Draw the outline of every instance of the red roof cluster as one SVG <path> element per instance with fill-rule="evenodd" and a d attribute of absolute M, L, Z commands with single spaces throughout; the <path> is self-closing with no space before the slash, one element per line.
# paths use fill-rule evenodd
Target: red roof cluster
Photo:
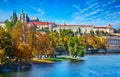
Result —
<path fill-rule="evenodd" d="M 32 24 L 39 25 L 44 25 L 42 26 L 47 25 L 54 25 L 56 23 L 52 22 L 42 22 L 39 21 L 35 22 L 28 22 L 28 24 Z"/>
<path fill-rule="evenodd" d="M 62 26 L 67 27 L 72 26 L 76 26 L 87 27 L 92 27 L 92 25 L 72 25 L 71 25 L 62 24 L 58 26 Z"/>
<path fill-rule="evenodd" d="M 102 29 L 107 29 L 109 27 L 105 27 L 97 26 L 93 28 L 97 28 Z"/>
<path fill-rule="evenodd" d="M 102 29 L 107 29 L 111 28 L 111 25 L 109 24 L 106 26 L 97 26 L 93 28 Z"/>

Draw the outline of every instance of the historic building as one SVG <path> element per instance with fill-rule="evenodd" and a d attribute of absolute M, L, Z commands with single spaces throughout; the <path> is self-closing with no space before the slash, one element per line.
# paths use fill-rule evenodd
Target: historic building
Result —
<path fill-rule="evenodd" d="M 38 21 L 34 22 L 29 22 L 26 24 L 30 24 L 28 25 L 32 24 L 36 25 L 38 31 L 39 30 L 40 30 L 44 28 L 49 28 L 49 30 L 53 30 L 54 28 L 55 26 L 56 28 L 56 24 L 53 22 L 43 22 Z"/>
<path fill-rule="evenodd" d="M 78 30 L 82 33 L 90 33 L 90 31 L 97 32 L 95 31 L 100 31 L 98 32 L 103 31 L 109 33 L 113 34 L 111 33 L 113 33 L 113 29 L 111 25 L 109 24 L 106 26 L 95 26 L 95 27 L 92 25 L 77 25 L 71 24 L 73 25 L 69 24 L 69 25 L 64 23 L 62 24 L 56 26 L 58 27 L 54 27 L 53 30 L 55 30 L 59 32 L 61 28 L 62 29 L 69 29 L 73 31 L 73 32 L 77 32 Z"/>
<path fill-rule="evenodd" d="M 102 31 L 110 33 L 113 33 L 113 29 L 111 25 L 111 24 L 106 25 L 108 26 L 96 26 L 94 27 L 94 31 L 98 31 L 96 30 L 101 31 Z"/>
<path fill-rule="evenodd" d="M 24 12 L 22 9 L 20 16 L 20 22 L 25 23 L 29 25 L 35 25 L 37 30 L 39 30 L 43 28 L 49 28 L 51 31 L 55 26 L 56 28 L 56 24 L 53 22 L 46 22 L 38 21 L 40 20 L 36 17 L 29 17 L 27 13 L 26 16 Z"/>
<path fill-rule="evenodd" d="M 38 17 L 29 17 L 27 13 L 26 15 L 23 10 L 22 10 L 20 14 L 20 16 L 18 19 L 16 14 L 17 13 L 13 12 L 13 16 L 11 16 L 11 21 L 18 20 L 23 23 L 29 25 L 27 26 L 34 25 L 36 28 L 36 30 L 40 30 L 44 28 L 48 28 L 50 30 L 55 30 L 59 32 L 61 28 L 62 29 L 69 29 L 73 31 L 73 32 L 77 32 L 78 31 L 82 33 L 90 33 L 90 31 L 94 31 L 94 32 L 98 30 L 99 31 L 103 31 L 109 33 L 113 34 L 111 33 L 113 33 L 113 29 L 111 25 L 109 24 L 106 26 L 100 26 L 86 25 L 80 25 L 70 24 L 66 24 L 65 22 L 62 24 L 57 24 L 54 22 L 45 22 L 39 21 Z M 2 22 L 1 21 L 0 25 L 5 28 L 5 24 Z"/>
<path fill-rule="evenodd" d="M 61 28 L 62 29 L 68 29 L 73 31 L 74 32 L 78 32 L 79 31 L 81 33 L 90 33 L 90 31 L 94 29 L 92 25 L 76 25 L 72 24 L 74 25 L 60 24 L 62 25 L 57 25 L 57 27 L 54 27 L 53 30 L 55 30 L 59 32 Z"/>

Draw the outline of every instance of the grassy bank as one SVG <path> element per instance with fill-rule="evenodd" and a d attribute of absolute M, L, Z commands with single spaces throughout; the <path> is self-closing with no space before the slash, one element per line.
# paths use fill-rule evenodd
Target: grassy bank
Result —
<path fill-rule="evenodd" d="M 55 58 L 49 58 L 37 59 L 33 59 L 32 62 L 37 63 L 53 63 L 59 61 L 68 61 L 66 60 L 73 61 L 81 61 L 81 59 L 79 58 L 67 57 L 57 57 Z"/>

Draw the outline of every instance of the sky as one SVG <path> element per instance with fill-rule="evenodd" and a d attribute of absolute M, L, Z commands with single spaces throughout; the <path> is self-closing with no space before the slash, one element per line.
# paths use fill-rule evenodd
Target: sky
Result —
<path fill-rule="evenodd" d="M 65 23 L 66 21 L 66 24 L 88 24 L 96 26 L 106 26 L 107 24 L 111 24 L 113 28 L 120 28 L 120 1 L 118 0 L 0 0 L 0 21 L 5 21 L 6 19 L 10 19 L 10 15 L 11 16 L 13 11 L 16 11 L 18 18 L 20 15 L 20 13 L 23 8 L 25 14 L 27 14 L 32 17 L 34 16 L 38 17 L 40 21 L 54 22 L 58 24 L 62 24 L 64 20 Z"/>

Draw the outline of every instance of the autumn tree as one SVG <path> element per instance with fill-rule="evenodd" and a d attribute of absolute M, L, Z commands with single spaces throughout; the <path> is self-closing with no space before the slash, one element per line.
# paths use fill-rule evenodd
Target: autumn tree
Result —
<path fill-rule="evenodd" d="M 89 49 L 94 53 L 95 53 L 100 49 L 102 48 L 103 49 L 106 51 L 107 51 L 108 46 L 107 42 L 105 38 L 96 36 L 94 34 L 94 36 L 90 34 L 85 34 L 81 36 L 85 39 L 87 51 Z"/>
<path fill-rule="evenodd" d="M 17 54 L 17 59 L 21 61 L 23 60 L 24 61 L 30 61 L 31 60 L 33 56 L 32 55 L 31 47 L 28 45 L 30 44 L 20 43 L 17 48 L 17 51 L 19 51 Z"/>
<path fill-rule="evenodd" d="M 27 36 L 27 32 L 28 32 L 28 33 L 32 31 L 28 31 L 32 29 L 29 29 L 27 30 L 27 25 L 26 24 L 18 23 L 12 30 L 11 32 L 12 42 L 14 53 L 14 57 L 15 55 L 17 62 L 18 60 L 22 61 L 20 60 L 29 61 L 31 59 L 32 55 L 31 42 L 28 42 L 32 40 L 28 40 Z"/>
<path fill-rule="evenodd" d="M 56 47 L 58 47 L 58 40 L 59 36 L 58 32 L 51 31 L 49 34 L 50 40 L 50 49 L 51 47 L 53 52 L 52 56 L 56 57 L 57 53 L 58 54 L 56 50 Z"/>
<path fill-rule="evenodd" d="M 2 64 L 2 60 L 4 56 L 5 53 L 4 49 L 0 49 L 0 66 Z"/>
<path fill-rule="evenodd" d="M 58 39 L 59 45 L 63 47 L 67 52 L 68 50 L 68 46 L 67 42 L 68 42 L 70 36 L 65 36 L 63 37 L 59 37 Z"/>
<path fill-rule="evenodd" d="M 100 40 L 100 49 L 101 47 L 104 51 L 105 49 L 105 54 L 107 52 L 107 48 L 110 46 L 107 44 L 107 40 L 103 37 L 99 38 Z"/>
<path fill-rule="evenodd" d="M 35 48 L 33 53 L 35 54 L 33 55 L 40 56 L 39 58 L 41 58 L 43 55 L 47 57 L 55 57 L 56 50 L 55 52 L 55 50 L 57 38 L 55 38 L 56 32 L 54 36 L 54 32 L 53 32 L 49 34 L 47 34 L 43 32 L 37 32 L 36 35 L 36 39 Z"/>
<path fill-rule="evenodd" d="M 42 58 L 42 55 L 48 54 L 46 52 L 47 49 L 48 51 L 48 45 L 49 41 L 48 43 L 49 40 L 47 36 L 43 31 L 43 33 L 41 32 L 37 32 L 36 35 L 36 40 L 35 47 L 33 51 L 33 55 L 37 56 L 39 58 Z M 40 56 L 41 57 L 39 57 L 39 56 Z"/>

